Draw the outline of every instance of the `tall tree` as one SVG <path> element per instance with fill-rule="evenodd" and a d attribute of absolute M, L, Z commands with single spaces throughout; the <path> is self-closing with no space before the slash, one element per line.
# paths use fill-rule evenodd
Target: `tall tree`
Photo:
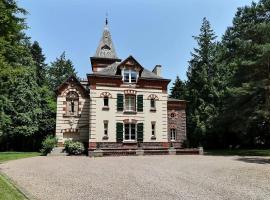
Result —
<path fill-rule="evenodd" d="M 270 4 L 270 0 L 262 0 L 257 3 L 253 3 L 249 6 L 239 8 L 234 18 L 232 27 L 229 27 L 224 36 L 222 42 L 226 50 L 224 55 L 225 65 L 231 68 L 233 73 L 229 82 L 226 98 L 223 105 L 223 111 L 220 116 L 217 127 L 227 127 L 226 130 L 220 130 L 224 132 L 224 140 L 229 145 L 240 145 L 250 147 L 261 145 L 270 147 L 270 109 L 269 105 L 270 93 L 270 74 L 269 70 L 270 46 L 270 25 L 269 20 Z"/>
<path fill-rule="evenodd" d="M 36 72 L 37 82 L 39 86 L 43 85 L 46 77 L 46 70 L 45 57 L 43 53 L 42 54 L 42 49 L 37 41 L 33 41 L 35 42 L 31 45 L 31 53 L 36 66 Z"/>
<path fill-rule="evenodd" d="M 173 83 L 173 87 L 171 88 L 171 92 L 170 96 L 171 98 L 182 99 L 182 100 L 185 99 L 186 93 L 186 87 L 185 82 L 181 81 L 182 80 L 178 77 L 180 76 L 177 76 L 175 82 Z"/>
<path fill-rule="evenodd" d="M 38 117 L 41 112 L 39 105 L 40 101 L 40 97 L 38 91 L 38 86 L 36 82 L 36 75 L 34 63 L 29 49 L 30 43 L 23 31 L 26 28 L 25 19 L 21 16 L 27 13 L 24 9 L 18 7 L 15 1 L 11 0 L 0 0 L 0 69 L 0 109 L 1 113 L 0 130 L 0 147 L 12 148 L 14 149 L 22 147 L 33 146 L 31 145 L 27 145 L 30 141 L 31 136 L 35 135 L 38 129 Z"/>
<path fill-rule="evenodd" d="M 213 30 L 211 28 L 209 21 L 204 17 L 202 24 L 199 35 L 193 37 L 197 41 L 198 47 L 194 48 L 194 52 L 192 54 L 192 58 L 189 62 L 189 66 L 187 74 L 188 79 L 187 84 L 187 88 L 188 112 L 187 119 L 188 136 L 191 143 L 196 146 L 200 144 L 204 144 L 207 134 L 212 127 L 213 121 L 217 114 L 217 110 L 215 105 L 217 97 L 217 93 L 215 85 L 216 80 L 215 80 L 217 71 L 215 64 L 216 45 L 215 41 L 216 37 Z"/>
<path fill-rule="evenodd" d="M 66 59 L 65 52 L 63 52 L 58 59 L 57 57 L 56 60 L 53 62 L 51 64 L 48 70 L 48 77 L 49 83 L 52 89 L 54 89 L 64 82 L 69 76 L 74 75 L 76 76 L 77 72 L 76 74 L 75 69 L 71 60 L 70 59 Z"/>

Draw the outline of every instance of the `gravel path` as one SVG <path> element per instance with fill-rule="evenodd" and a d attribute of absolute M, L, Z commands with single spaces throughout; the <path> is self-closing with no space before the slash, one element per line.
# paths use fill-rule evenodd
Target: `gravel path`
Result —
<path fill-rule="evenodd" d="M 124 199 L 144 199 L 148 200 L 155 199 L 173 199 L 190 200 L 194 199 L 207 200 L 227 199 L 229 200 L 270 199 L 270 158 L 250 157 L 235 157 L 203 156 L 189 155 L 187 156 L 143 156 L 90 158 L 86 157 L 36 157 L 12 161 L 0 165 L 0 169 L 14 180 L 34 197 L 41 200 L 68 199 L 72 200 L 79 199 L 113 199 L 117 200 Z"/>

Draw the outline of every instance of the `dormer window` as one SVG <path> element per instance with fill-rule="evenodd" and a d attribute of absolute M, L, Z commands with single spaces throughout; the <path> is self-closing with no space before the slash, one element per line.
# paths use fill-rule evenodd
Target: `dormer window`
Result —
<path fill-rule="evenodd" d="M 126 83 L 136 83 L 137 81 L 137 72 L 135 70 L 129 69 L 123 69 L 123 81 Z"/>

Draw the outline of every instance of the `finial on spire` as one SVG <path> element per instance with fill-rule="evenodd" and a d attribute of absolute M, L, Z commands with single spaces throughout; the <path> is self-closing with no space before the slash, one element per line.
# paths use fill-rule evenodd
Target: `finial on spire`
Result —
<path fill-rule="evenodd" d="M 105 25 L 108 25 L 108 12 L 106 12 L 106 16 Z"/>

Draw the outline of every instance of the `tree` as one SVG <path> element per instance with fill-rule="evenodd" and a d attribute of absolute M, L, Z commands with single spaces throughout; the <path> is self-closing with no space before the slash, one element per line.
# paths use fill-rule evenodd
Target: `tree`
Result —
<path fill-rule="evenodd" d="M 186 87 L 185 82 L 181 81 L 179 77 L 180 76 L 177 76 L 175 82 L 173 83 L 173 87 L 171 88 L 171 92 L 170 96 L 171 98 L 182 99 L 182 100 L 185 99 L 186 93 Z"/>
<path fill-rule="evenodd" d="M 37 82 L 39 86 L 43 85 L 46 77 L 46 70 L 45 57 L 42 52 L 42 50 L 37 41 L 33 41 L 35 42 L 31 45 L 31 53 L 36 66 L 36 72 Z"/>
<path fill-rule="evenodd" d="M 269 107 L 270 89 L 269 63 L 270 53 L 270 27 L 269 20 L 270 0 L 262 0 L 257 3 L 253 3 L 249 6 L 238 9 L 233 21 L 233 26 L 228 28 L 223 38 L 222 42 L 225 49 L 224 54 L 225 65 L 231 68 L 232 75 L 229 81 L 228 87 L 222 108 L 223 112 L 220 114 L 217 127 L 227 127 L 226 130 L 220 130 L 224 132 L 223 140 L 229 145 L 239 145 L 248 147 L 261 146 L 270 146 L 270 111 Z"/>
<path fill-rule="evenodd" d="M 192 54 L 192 58 L 189 62 L 189 66 L 187 74 L 188 79 L 187 82 L 187 95 L 188 105 L 187 120 L 188 138 L 194 146 L 201 144 L 205 145 L 207 135 L 212 128 L 213 121 L 217 115 L 217 110 L 216 106 L 218 94 L 217 89 L 215 85 L 218 71 L 215 65 L 215 58 L 216 50 L 217 46 L 215 41 L 216 37 L 212 29 L 208 20 L 204 17 L 199 36 L 194 36 L 194 39 L 197 41 L 198 47 L 194 48 L 194 52 Z"/>
<path fill-rule="evenodd" d="M 51 65 L 48 70 L 48 78 L 51 89 L 53 89 L 53 90 L 65 81 L 69 76 L 74 75 L 76 76 L 75 68 L 74 67 L 71 60 L 70 59 L 66 59 L 65 52 L 63 52 L 58 59 L 57 57 L 55 61 L 51 63 Z"/>

